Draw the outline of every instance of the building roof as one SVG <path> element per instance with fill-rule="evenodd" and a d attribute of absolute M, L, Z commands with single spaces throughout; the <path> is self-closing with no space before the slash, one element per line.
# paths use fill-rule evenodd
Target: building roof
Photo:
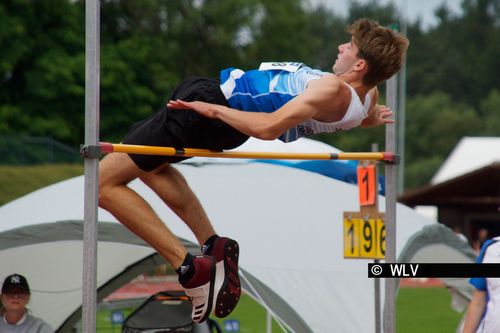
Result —
<path fill-rule="evenodd" d="M 482 168 L 495 162 L 500 162 L 500 137 L 463 137 L 456 146 L 446 160 L 432 179 L 430 184 L 438 184 L 446 181 Z"/>
<path fill-rule="evenodd" d="M 478 207 L 497 210 L 500 205 L 500 137 L 464 137 L 459 142 L 433 178 L 430 185 L 405 193 L 399 197 L 399 201 L 410 206 L 424 205 L 445 206 L 457 206 Z"/>
<path fill-rule="evenodd" d="M 434 185 L 430 185 L 416 190 L 407 192 L 400 196 L 399 201 L 409 206 L 424 205 L 449 206 L 479 206 L 487 208 L 492 206 L 496 208 L 500 206 L 500 162 L 493 162 L 493 163 L 462 175 Z"/>

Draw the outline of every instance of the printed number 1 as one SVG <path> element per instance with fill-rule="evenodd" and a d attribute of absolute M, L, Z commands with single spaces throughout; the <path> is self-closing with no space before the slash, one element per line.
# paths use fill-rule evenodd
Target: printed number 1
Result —
<path fill-rule="evenodd" d="M 354 240 L 354 223 L 352 223 L 349 228 L 348 231 L 348 236 L 350 237 L 351 241 L 351 248 L 350 248 L 352 255 L 354 252 L 354 245 L 355 247 Z"/>
<path fill-rule="evenodd" d="M 369 189 L 369 173 L 367 172 L 365 172 L 363 177 L 362 180 L 362 184 L 363 182 L 366 186 L 365 187 L 365 201 L 368 201 Z"/>
<path fill-rule="evenodd" d="M 366 166 L 358 166 L 357 171 L 358 184 L 359 194 L 359 201 L 361 206 L 367 206 L 375 204 L 376 194 L 376 179 L 375 165 L 370 165 Z"/>

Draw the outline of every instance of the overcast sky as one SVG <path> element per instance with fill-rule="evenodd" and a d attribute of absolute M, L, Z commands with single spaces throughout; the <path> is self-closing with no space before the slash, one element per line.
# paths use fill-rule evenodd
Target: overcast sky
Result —
<path fill-rule="evenodd" d="M 378 0 L 379 3 L 386 4 L 391 2 L 395 3 L 398 8 L 403 9 L 405 5 L 408 19 L 413 22 L 418 18 L 420 18 L 424 28 L 435 25 L 436 23 L 434 12 L 436 8 L 445 3 L 452 12 L 457 14 L 461 13 L 461 6 L 462 0 L 383 0 Z M 333 9 L 336 14 L 346 15 L 349 5 L 349 0 L 310 0 L 312 4 L 322 3 L 326 6 Z M 358 2 L 365 3 L 370 2 L 370 0 L 357 0 Z"/>

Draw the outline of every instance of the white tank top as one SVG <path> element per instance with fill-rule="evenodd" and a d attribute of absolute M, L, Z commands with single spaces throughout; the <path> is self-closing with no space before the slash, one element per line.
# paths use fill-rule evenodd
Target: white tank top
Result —
<path fill-rule="evenodd" d="M 371 102 L 371 97 L 368 93 L 365 97 L 365 101 L 363 104 L 360 98 L 354 89 L 349 84 L 345 83 L 351 92 L 351 101 L 347 110 L 341 120 L 335 122 L 327 123 L 312 119 L 310 119 L 286 131 L 279 139 L 285 142 L 288 142 L 296 140 L 301 137 L 322 133 L 331 133 L 350 129 L 359 126 L 363 120 L 367 117 Z"/>

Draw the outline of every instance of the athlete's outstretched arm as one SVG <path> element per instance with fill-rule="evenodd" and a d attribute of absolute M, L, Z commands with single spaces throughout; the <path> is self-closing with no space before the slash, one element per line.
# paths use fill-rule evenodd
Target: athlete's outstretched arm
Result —
<path fill-rule="evenodd" d="M 198 101 L 188 102 L 180 100 L 176 100 L 174 101 L 169 101 L 167 105 L 169 108 L 180 109 L 190 109 L 199 113 L 204 116 L 214 119 L 220 119 L 246 135 L 265 140 L 272 140 L 278 137 L 283 132 L 280 132 L 280 126 L 277 126 L 276 116 L 272 113 L 251 112 L 247 112 L 234 109 L 221 105 Z"/>
<path fill-rule="evenodd" d="M 242 111 L 230 108 L 225 106 L 196 101 L 194 102 L 187 102 L 179 100 L 169 102 L 167 106 L 171 108 L 191 109 L 207 117 L 215 119 L 220 119 L 241 132 L 247 135 L 266 140 L 272 140 L 277 138 L 288 129 L 297 125 L 307 120 L 315 117 L 325 111 L 330 112 L 332 102 L 338 94 L 340 82 L 334 78 L 330 77 L 316 80 L 310 83 L 304 93 L 296 97 L 277 110 L 271 113 Z"/>

